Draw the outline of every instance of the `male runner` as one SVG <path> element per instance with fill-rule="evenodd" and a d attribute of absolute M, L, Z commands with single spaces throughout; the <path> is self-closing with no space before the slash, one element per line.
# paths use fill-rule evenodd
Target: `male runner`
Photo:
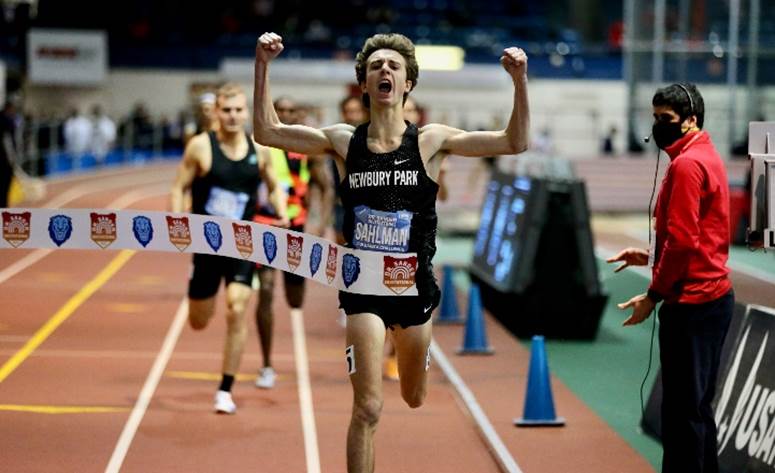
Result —
<path fill-rule="evenodd" d="M 254 214 L 258 184 L 263 180 L 269 189 L 282 223 L 287 224 L 284 195 L 273 174 L 267 150 L 256 146 L 245 130 L 248 113 L 247 97 L 237 84 L 226 84 L 217 91 L 216 112 L 219 125 L 217 131 L 210 131 L 194 136 L 187 146 L 171 191 L 171 211 L 180 213 L 185 211 L 184 197 L 186 190 L 191 189 L 193 213 L 219 216 L 239 220 L 250 220 Z M 251 286 L 254 264 L 250 261 L 212 255 L 194 254 L 193 269 L 189 282 L 189 323 L 194 330 L 205 329 L 215 310 L 215 296 L 223 278 L 226 284 L 227 318 L 227 331 L 223 356 L 221 383 L 215 396 L 215 412 L 233 414 L 237 410 L 231 395 L 231 388 L 239 367 L 247 333 L 245 310 L 252 292 Z"/>
<path fill-rule="evenodd" d="M 289 152 L 276 148 L 270 148 L 269 152 L 278 184 L 284 189 L 287 195 L 286 211 L 291 230 L 304 232 L 308 214 L 308 186 L 318 186 L 322 200 L 326 202 L 333 200 L 331 194 L 333 190 L 328 176 L 325 172 L 325 162 L 322 158 Z M 256 321 L 263 359 L 263 365 L 255 382 L 256 387 L 269 390 L 275 385 L 276 374 L 271 362 L 271 353 L 274 317 L 272 307 L 276 269 L 259 265 L 257 270 L 260 283 L 259 299 L 256 311 Z M 286 301 L 293 311 L 301 312 L 305 290 L 305 278 L 289 272 L 283 272 Z M 282 97 L 275 102 L 274 107 L 278 114 L 280 121 L 285 124 L 298 124 L 297 104 L 289 97 Z M 276 224 L 277 213 L 271 202 L 260 202 L 257 213 L 252 219 L 257 222 L 272 225 Z M 312 233 L 322 234 L 322 227 Z M 323 205 L 321 209 L 328 210 L 330 206 Z M 327 220 L 326 215 L 320 218 Z"/>
<path fill-rule="evenodd" d="M 506 129 L 499 131 L 469 132 L 438 124 L 430 124 L 420 129 L 404 120 L 403 101 L 417 83 L 418 69 L 413 43 L 406 37 L 396 34 L 378 34 L 368 39 L 356 59 L 356 76 L 370 114 L 370 122 L 356 127 L 343 123 L 320 129 L 282 123 L 273 108 L 268 83 L 269 63 L 283 51 L 282 37 L 273 33 L 265 33 L 259 38 L 256 50 L 254 109 L 254 128 L 258 142 L 270 146 L 281 146 L 290 151 L 311 154 L 334 153 L 340 175 L 344 177 L 340 186 L 345 213 L 344 231 L 348 246 L 367 250 L 377 245 L 371 236 L 391 233 L 409 237 L 389 246 L 391 251 L 399 253 L 416 252 L 418 265 L 415 277 L 418 296 L 375 296 L 340 292 L 340 305 L 347 314 L 347 352 L 350 378 L 354 393 L 352 414 L 347 439 L 348 472 L 374 472 L 374 436 L 382 408 L 382 359 L 386 328 L 390 328 L 398 356 L 401 392 L 404 400 L 412 409 L 421 406 L 426 395 L 427 375 L 430 360 L 431 312 L 438 305 L 440 293 L 432 271 L 431 259 L 435 251 L 437 179 L 440 161 L 448 153 L 464 156 L 487 156 L 518 153 L 526 150 L 528 142 L 527 57 L 521 49 L 505 49 L 500 61 L 514 83 L 515 90 L 512 114 Z"/>

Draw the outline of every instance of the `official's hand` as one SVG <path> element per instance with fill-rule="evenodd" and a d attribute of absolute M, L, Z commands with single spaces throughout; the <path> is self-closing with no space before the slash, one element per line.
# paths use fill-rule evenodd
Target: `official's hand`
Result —
<path fill-rule="evenodd" d="M 268 32 L 261 35 L 257 41 L 256 52 L 256 60 L 264 63 L 268 63 L 279 55 L 283 51 L 284 47 L 282 43 L 282 37 L 272 32 Z"/>
<path fill-rule="evenodd" d="M 500 59 L 501 64 L 514 80 L 518 79 L 526 75 L 527 67 L 527 55 L 522 49 L 515 47 L 512 47 L 504 49 L 502 57 Z"/>
<path fill-rule="evenodd" d="M 632 314 L 623 322 L 622 326 L 635 325 L 640 323 L 648 318 L 657 304 L 644 293 L 631 298 L 628 302 L 617 304 L 620 309 L 625 310 L 629 308 L 633 308 Z"/>
<path fill-rule="evenodd" d="M 606 260 L 607 263 L 611 263 L 623 261 L 624 263 L 617 267 L 613 272 L 617 273 L 629 266 L 644 266 L 648 264 L 649 254 L 647 250 L 639 248 L 630 247 L 623 250 L 616 255 Z"/>

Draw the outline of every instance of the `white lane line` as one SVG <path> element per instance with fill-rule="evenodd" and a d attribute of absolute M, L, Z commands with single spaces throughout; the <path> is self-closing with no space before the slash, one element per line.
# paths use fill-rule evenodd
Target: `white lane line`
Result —
<path fill-rule="evenodd" d="M 73 189 L 69 189 L 61 194 L 53 198 L 41 206 L 47 208 L 58 208 L 68 204 L 74 200 L 90 194 L 117 188 L 143 184 L 154 185 L 158 185 L 162 182 L 168 181 L 168 179 L 150 179 L 142 173 L 139 175 L 135 175 L 99 181 L 93 184 L 79 186 Z M 136 188 L 129 192 L 138 191 Z M 109 203 L 108 208 L 114 206 Z"/>
<path fill-rule="evenodd" d="M 37 249 L 0 271 L 0 285 L 4 282 L 35 263 L 53 251 L 49 249 Z"/>
<path fill-rule="evenodd" d="M 50 249 L 37 249 L 0 271 L 0 284 L 31 266 L 52 252 Z M 135 201 L 149 197 L 164 194 L 166 192 L 146 191 L 142 189 L 154 189 L 160 185 L 158 183 L 139 189 L 135 189 L 124 194 L 109 204 L 107 208 L 121 209 Z M 87 190 L 82 189 L 77 191 L 67 191 L 43 205 L 47 208 L 52 208 L 60 207 L 78 198 L 91 193 L 117 186 L 115 182 L 111 183 L 107 183 L 100 187 L 92 187 Z"/>
<path fill-rule="evenodd" d="M 78 182 L 82 181 L 115 177 L 122 176 L 131 176 L 136 174 L 138 167 L 134 165 L 125 165 L 119 167 L 81 173 L 73 173 L 54 176 L 50 178 L 46 178 L 46 181 L 53 184 Z M 160 163 L 148 165 L 141 168 L 143 170 L 153 171 L 155 174 L 169 169 L 173 169 L 177 166 L 177 162 L 170 162 L 168 163 Z"/>
<path fill-rule="evenodd" d="M 290 313 L 293 333 L 293 340 L 301 414 L 307 469 L 307 473 L 320 473 L 321 470 L 311 389 L 309 374 L 309 366 L 302 312 L 300 309 L 292 309 Z"/>
<path fill-rule="evenodd" d="M 141 421 L 145 413 L 162 376 L 186 321 L 188 312 L 188 300 L 184 297 L 179 306 L 159 352 L 131 413 L 125 425 L 106 468 L 104 473 L 117 473 L 120 469 Z"/>
<path fill-rule="evenodd" d="M 156 196 L 169 194 L 170 186 L 165 183 L 163 188 L 160 183 L 156 185 L 134 190 L 125 194 L 113 201 L 110 205 L 105 208 L 110 209 L 123 209 L 135 202 Z"/>
<path fill-rule="evenodd" d="M 503 471 L 509 473 L 522 473 L 522 471 L 492 425 L 473 394 L 434 340 L 432 340 L 430 348 L 433 357 L 449 381 L 453 386 L 478 426 L 498 464 Z"/>

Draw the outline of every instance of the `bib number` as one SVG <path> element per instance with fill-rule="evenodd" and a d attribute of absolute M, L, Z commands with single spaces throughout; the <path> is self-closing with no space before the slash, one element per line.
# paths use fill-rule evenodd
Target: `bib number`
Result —
<path fill-rule="evenodd" d="M 359 206 L 354 208 L 355 220 L 353 239 L 353 246 L 357 249 L 398 253 L 407 253 L 409 249 L 409 240 L 413 213 L 408 211 L 386 212 L 371 209 L 366 206 Z"/>
<path fill-rule="evenodd" d="M 237 220 L 242 220 L 249 197 L 246 193 L 229 191 L 215 186 L 210 189 L 208 200 L 205 206 L 205 210 L 208 214 Z"/>

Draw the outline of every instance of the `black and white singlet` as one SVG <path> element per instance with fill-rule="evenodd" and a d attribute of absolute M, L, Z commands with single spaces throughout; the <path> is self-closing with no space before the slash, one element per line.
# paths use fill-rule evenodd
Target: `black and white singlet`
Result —
<path fill-rule="evenodd" d="M 438 303 L 440 294 L 434 276 L 431 262 L 436 250 L 437 217 L 435 207 L 439 186 L 427 174 L 419 152 L 417 126 L 407 123 L 400 146 L 389 153 L 375 153 L 369 150 L 367 144 L 368 123 L 359 126 L 355 131 L 348 148 L 345 177 L 339 186 L 343 206 L 345 210 L 343 232 L 349 247 L 365 250 L 399 253 L 416 252 L 418 257 L 418 267 L 415 277 L 419 296 L 372 296 L 340 292 L 340 305 L 348 315 L 367 312 L 380 316 L 388 327 L 397 323 L 405 327 L 425 323 Z"/>
<path fill-rule="evenodd" d="M 208 135 L 211 144 L 212 158 L 211 168 L 208 173 L 201 177 L 197 176 L 192 184 L 192 212 L 196 214 L 214 215 L 239 220 L 250 220 L 255 213 L 257 190 L 260 183 L 260 176 L 257 161 L 258 157 L 251 138 L 247 136 L 248 149 L 246 155 L 240 160 L 231 160 L 222 152 L 215 131 L 210 131 Z"/>

